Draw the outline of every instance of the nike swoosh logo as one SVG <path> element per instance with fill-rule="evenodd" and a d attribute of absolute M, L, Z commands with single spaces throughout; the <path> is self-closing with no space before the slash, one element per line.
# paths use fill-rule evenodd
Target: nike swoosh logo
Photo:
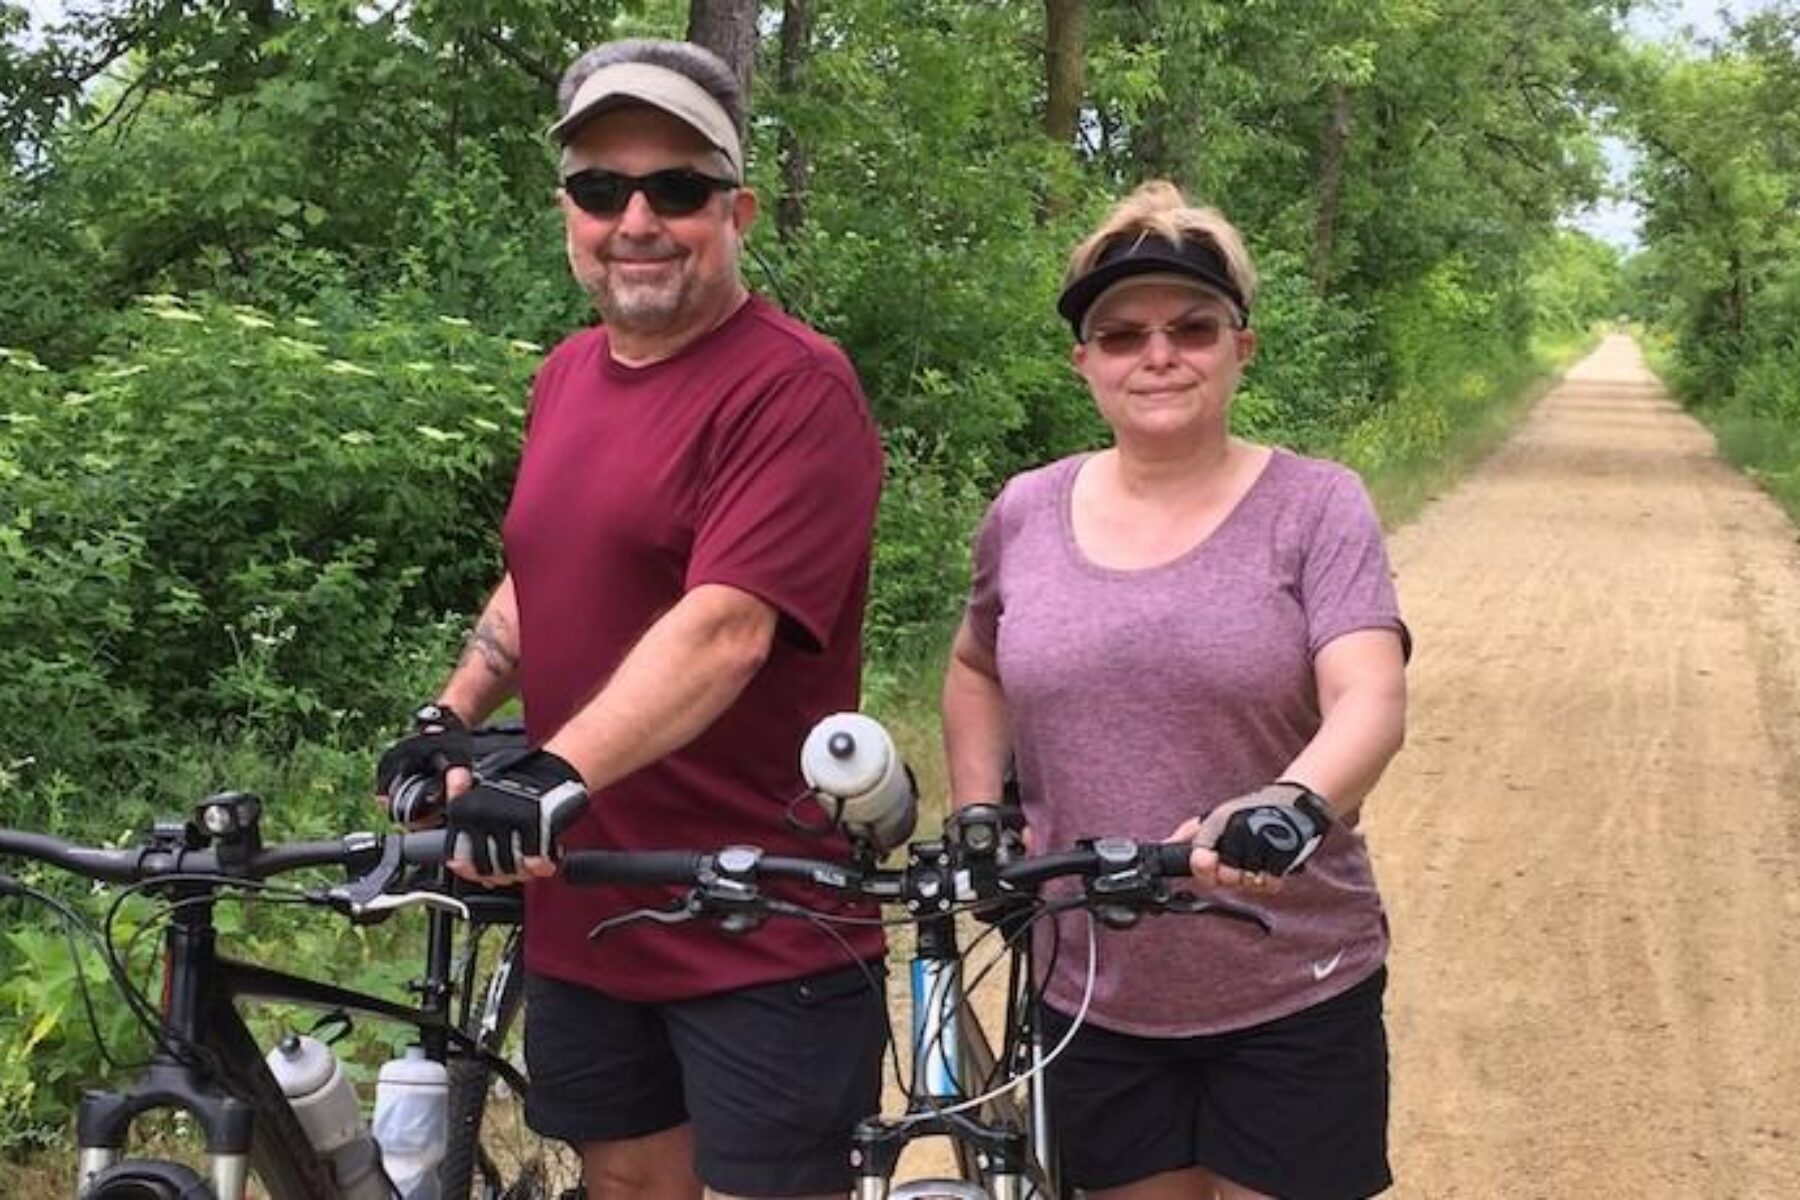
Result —
<path fill-rule="evenodd" d="M 1331 975 L 1337 968 L 1343 957 L 1344 951 L 1341 949 L 1329 959 L 1314 961 L 1311 965 L 1311 971 L 1315 981 L 1322 981 Z"/>

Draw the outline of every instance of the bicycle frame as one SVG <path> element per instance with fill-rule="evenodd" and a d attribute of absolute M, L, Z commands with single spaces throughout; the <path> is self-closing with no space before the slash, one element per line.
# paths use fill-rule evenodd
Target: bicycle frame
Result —
<path fill-rule="evenodd" d="M 1021 982 L 1033 979 L 1031 937 L 1023 919 L 1005 918 L 1000 925 L 1010 960 L 1002 1049 L 1025 1060 L 1003 1065 L 996 1055 L 964 988 L 964 954 L 954 913 L 948 909 L 916 919 L 917 939 L 909 970 L 911 1029 L 911 1082 L 905 1115 L 897 1119 L 875 1118 L 862 1122 L 854 1133 L 855 1200 L 907 1200 L 911 1197 L 963 1197 L 969 1200 L 1057 1200 L 1062 1197 L 1041 1070 L 1045 1054 L 1040 1027 Z M 951 1139 L 962 1180 L 921 1180 L 895 1185 L 890 1182 L 901 1152 L 910 1141 L 934 1135 Z M 1002 1072 L 1014 1079 L 1023 1077 L 1024 1103 L 1006 1092 L 989 1097 L 975 1112 L 955 1111 Z M 951 866 L 943 845 L 915 844 L 912 850 L 926 865 Z"/>
<path fill-rule="evenodd" d="M 272 1200 L 335 1200 L 339 1191 L 328 1166 L 314 1150 L 270 1072 L 236 1004 L 243 999 L 278 1001 L 369 1016 L 414 1027 L 428 1055 L 441 1060 L 454 1052 L 483 1053 L 460 1034 L 452 1020 L 455 917 L 439 912 L 429 913 L 424 977 L 416 984 L 421 1003 L 410 1005 L 219 955 L 213 921 L 217 884 L 184 887 L 166 933 L 162 1018 L 175 1043 L 203 1046 L 217 1062 L 207 1071 L 160 1048 L 134 1084 L 122 1090 L 86 1092 L 78 1108 L 78 1198 L 97 1173 L 123 1158 L 133 1121 L 151 1111 L 178 1109 L 191 1113 L 204 1134 L 212 1187 L 219 1200 L 242 1200 L 252 1166 Z M 508 897 L 468 897 L 483 924 L 515 924 L 519 905 Z M 510 1064 L 495 1058 L 490 1064 L 522 1090 L 523 1080 Z"/>

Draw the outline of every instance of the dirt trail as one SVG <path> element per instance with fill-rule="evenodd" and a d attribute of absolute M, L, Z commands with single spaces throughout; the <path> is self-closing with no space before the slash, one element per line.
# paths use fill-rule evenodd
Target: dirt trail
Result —
<path fill-rule="evenodd" d="M 1715 456 L 1710 436 L 1670 401 L 1629 340 L 1614 336 L 1571 372 L 1497 456 L 1390 541 L 1403 605 L 1417 636 L 1409 743 L 1371 803 L 1367 827 L 1396 937 L 1389 1011 L 1394 1067 L 1396 1197 L 1800 1197 L 1800 547 L 1778 507 Z"/>

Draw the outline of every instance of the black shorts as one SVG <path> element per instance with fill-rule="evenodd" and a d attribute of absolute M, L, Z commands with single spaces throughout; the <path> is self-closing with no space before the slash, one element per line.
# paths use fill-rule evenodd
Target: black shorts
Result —
<path fill-rule="evenodd" d="M 1387 1158 L 1389 1072 L 1382 1004 L 1386 975 L 1384 968 L 1342 994 L 1301 1012 L 1244 1030 L 1185 1038 L 1142 1038 L 1085 1025 L 1049 1068 L 1048 1091 L 1053 1127 L 1067 1177 L 1074 1185 L 1089 1189 L 1117 1187 L 1162 1173 L 1196 1167 L 1282 1200 L 1345 1200 L 1377 1194 L 1393 1182 Z M 1047 1008 L 1045 1029 L 1052 1047 L 1067 1033 L 1071 1018 Z"/>
<path fill-rule="evenodd" d="M 849 1191 L 851 1134 L 858 1121 L 879 1111 L 882 1055 L 889 1037 L 882 963 L 876 962 L 800 979 L 667 1004 L 630 1004 L 564 981 L 528 974 L 526 985 L 527 1122 L 537 1133 L 575 1144 L 645 1136 L 692 1122 L 698 1175 L 708 1187 L 742 1196 L 777 1197 Z"/>

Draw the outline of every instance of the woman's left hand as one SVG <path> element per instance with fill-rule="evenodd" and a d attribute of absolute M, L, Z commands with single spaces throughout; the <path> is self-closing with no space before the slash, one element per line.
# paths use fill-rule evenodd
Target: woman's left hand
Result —
<path fill-rule="evenodd" d="M 1331 822 L 1323 800 L 1298 783 L 1278 782 L 1220 804 L 1203 818 L 1190 818 L 1174 830 L 1173 839 L 1194 842 L 1190 865 L 1193 876 L 1203 883 L 1265 894 L 1280 891 L 1284 876 L 1301 868 L 1323 838 Z"/>

